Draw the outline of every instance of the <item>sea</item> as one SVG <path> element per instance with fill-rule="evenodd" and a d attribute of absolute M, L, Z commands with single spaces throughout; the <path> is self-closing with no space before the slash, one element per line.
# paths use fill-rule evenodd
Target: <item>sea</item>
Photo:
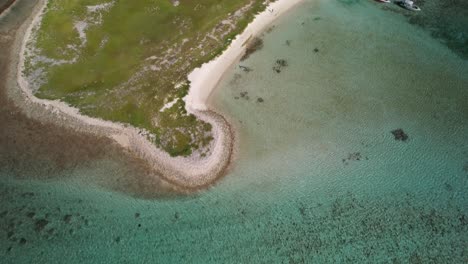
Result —
<path fill-rule="evenodd" d="M 113 188 L 112 181 L 122 180 L 132 186 L 145 185 L 138 182 L 142 178 L 112 156 L 100 155 L 94 160 L 54 170 L 52 177 L 36 177 L 35 170 L 23 162 L 24 168 L 0 169 L 0 258 L 2 263 L 468 263 L 468 7 L 465 1 L 415 1 L 423 11 L 413 13 L 396 5 L 367 0 L 306 0 L 274 23 L 262 35 L 263 47 L 248 58 L 232 66 L 210 98 L 210 106 L 228 118 L 237 131 L 235 160 L 227 175 L 209 188 L 188 194 L 159 194 L 159 188 Z M 30 166 L 46 166 L 47 158 L 30 156 Z M 27 154 L 17 152 L 18 159 Z"/>

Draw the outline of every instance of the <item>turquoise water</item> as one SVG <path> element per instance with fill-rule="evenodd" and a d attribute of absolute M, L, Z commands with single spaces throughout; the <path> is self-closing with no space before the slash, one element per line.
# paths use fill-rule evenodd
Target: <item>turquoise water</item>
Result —
<path fill-rule="evenodd" d="M 0 256 L 8 263 L 376 263 L 465 263 L 468 258 L 468 62 L 425 30 L 409 23 L 401 9 L 388 10 L 371 1 L 309 1 L 280 20 L 264 35 L 265 47 L 240 64 L 254 69 L 247 74 L 234 65 L 212 97 L 213 104 L 239 128 L 239 150 L 232 171 L 214 187 L 194 195 L 156 199 L 142 199 L 96 187 L 97 179 L 115 178 L 125 170 L 118 163 L 102 160 L 96 165 L 76 168 L 48 181 L 33 181 L 2 177 L 0 221 Z M 401 128 L 410 137 L 406 142 L 396 140 L 390 131 Z M 283 59 L 288 63 L 279 73 L 273 71 L 276 61 Z"/>

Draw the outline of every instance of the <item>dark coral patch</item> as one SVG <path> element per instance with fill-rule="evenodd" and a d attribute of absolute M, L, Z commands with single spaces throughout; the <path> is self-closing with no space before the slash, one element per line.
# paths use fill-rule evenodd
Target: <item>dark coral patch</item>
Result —
<path fill-rule="evenodd" d="M 402 141 L 407 141 L 409 137 L 408 136 L 402 129 L 394 129 L 396 130 L 392 130 L 391 132 L 394 136 L 395 140 Z"/>

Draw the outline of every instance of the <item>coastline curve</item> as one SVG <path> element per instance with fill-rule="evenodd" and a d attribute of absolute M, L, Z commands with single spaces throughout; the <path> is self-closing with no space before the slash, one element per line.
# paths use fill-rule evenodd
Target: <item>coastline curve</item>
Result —
<path fill-rule="evenodd" d="M 146 139 L 142 130 L 129 125 L 90 117 L 80 114 L 79 110 L 63 102 L 40 99 L 34 96 L 27 81 L 23 76 L 24 58 L 27 43 L 34 27 L 41 22 L 48 0 L 39 0 L 28 19 L 24 21 L 15 38 L 13 47 L 10 57 L 10 68 L 7 78 L 7 96 L 29 117 L 44 122 L 53 122 L 82 132 L 109 137 L 131 153 L 147 161 L 151 166 L 156 174 L 168 182 L 182 189 L 189 190 L 196 190 L 205 188 L 211 185 L 224 175 L 231 162 L 234 145 L 234 134 L 231 126 L 224 116 L 209 108 L 207 104 L 208 97 L 217 85 L 226 70 L 241 57 L 244 50 L 242 43 L 253 34 L 259 34 L 274 20 L 282 14 L 304 0 L 278 0 L 270 4 L 265 11 L 257 15 L 242 33 L 238 35 L 228 48 L 220 55 L 213 60 L 194 70 L 188 77 L 191 82 L 189 93 L 184 99 L 187 111 L 193 114 L 198 118 L 212 125 L 213 138 L 210 155 L 206 157 L 172 157 L 167 153 L 156 147 Z"/>

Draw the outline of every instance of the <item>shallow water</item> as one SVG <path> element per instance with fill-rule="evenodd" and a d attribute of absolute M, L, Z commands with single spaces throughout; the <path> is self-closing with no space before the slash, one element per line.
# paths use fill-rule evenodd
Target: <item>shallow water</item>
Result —
<path fill-rule="evenodd" d="M 230 117 L 239 129 L 240 142 L 238 158 L 230 174 L 210 190 L 184 197 L 144 200 L 96 187 L 96 179 L 117 178 L 125 170 L 120 163 L 102 158 L 96 164 L 78 165 L 47 181 L 19 180 L 6 175 L 1 178 L 0 193 L 2 204 L 0 211 L 0 256 L 8 263 L 44 263 L 155 263 L 338 263 L 463 263 L 468 257 L 468 138 L 468 62 L 426 30 L 410 24 L 400 9 L 388 10 L 371 1 L 310 1 L 277 22 L 270 32 L 264 35 L 265 47 L 240 64 L 254 69 L 247 74 L 235 66 L 229 71 L 212 98 L 217 108 Z M 402 128 L 409 138 L 406 142 L 395 140 L 391 130 Z M 279 74 L 272 69 L 279 58 L 288 62 Z M 32 177 L 35 172 L 29 171 L 22 178 Z"/>

